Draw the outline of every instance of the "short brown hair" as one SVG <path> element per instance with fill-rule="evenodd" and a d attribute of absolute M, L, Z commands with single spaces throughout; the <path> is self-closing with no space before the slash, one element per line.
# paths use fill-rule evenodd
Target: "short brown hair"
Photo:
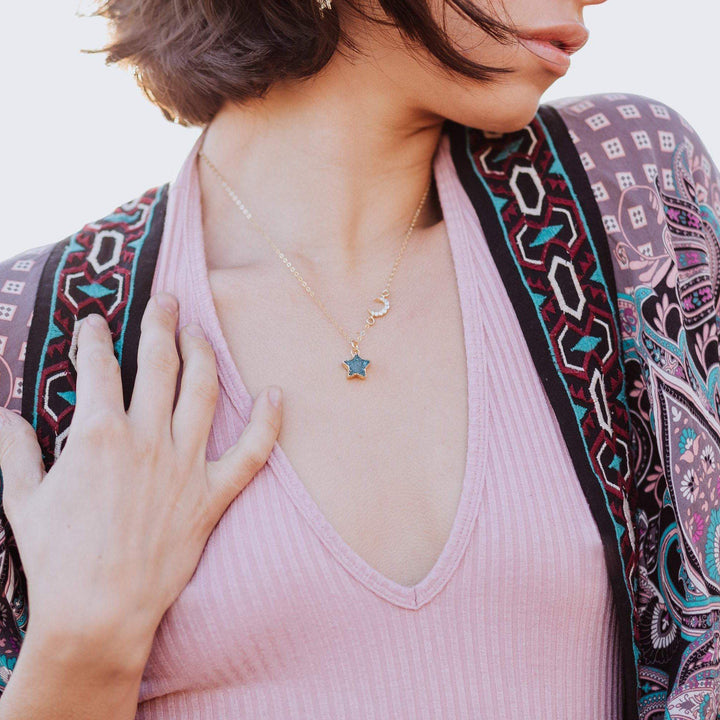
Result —
<path fill-rule="evenodd" d="M 276 80 L 307 78 L 320 71 L 330 59 L 341 41 L 355 53 L 360 50 L 341 27 L 335 7 L 321 15 L 317 0 L 103 0 L 94 14 L 109 19 L 112 41 L 98 52 L 107 52 L 106 63 L 125 63 L 132 68 L 139 85 L 169 120 L 185 125 L 206 125 L 226 100 L 238 102 L 263 95 Z M 443 29 L 432 17 L 427 0 L 378 0 L 381 7 L 405 37 L 421 43 L 447 69 L 485 82 L 510 70 L 475 63 L 456 50 Z M 477 8 L 472 0 L 442 0 L 449 3 L 493 38 L 505 43 L 513 30 L 495 17 Z M 334 0 L 343 3 L 370 20 L 388 24 L 367 14 L 361 6 L 362 0 Z"/>

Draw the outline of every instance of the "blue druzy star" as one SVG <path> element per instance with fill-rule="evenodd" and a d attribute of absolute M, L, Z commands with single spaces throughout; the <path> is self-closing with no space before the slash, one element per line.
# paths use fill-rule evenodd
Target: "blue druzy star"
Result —
<path fill-rule="evenodd" d="M 348 368 L 348 378 L 356 376 L 361 378 L 365 378 L 366 374 L 365 370 L 366 366 L 370 364 L 370 361 L 362 358 L 356 353 L 349 361 L 343 361 L 343 364 Z"/>

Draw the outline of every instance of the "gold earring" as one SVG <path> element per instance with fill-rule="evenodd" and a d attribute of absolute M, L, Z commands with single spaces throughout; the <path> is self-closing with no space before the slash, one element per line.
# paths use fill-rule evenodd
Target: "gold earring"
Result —
<path fill-rule="evenodd" d="M 332 8 L 331 6 L 332 0 L 318 0 L 319 7 L 321 15 L 321 17 L 324 13 L 324 10 L 331 10 Z"/>

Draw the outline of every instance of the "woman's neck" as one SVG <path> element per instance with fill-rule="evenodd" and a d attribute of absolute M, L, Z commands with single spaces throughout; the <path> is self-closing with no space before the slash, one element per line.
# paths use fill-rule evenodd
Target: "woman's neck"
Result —
<path fill-rule="evenodd" d="M 358 61 L 352 65 L 337 53 L 326 68 L 309 80 L 277 83 L 263 99 L 240 105 L 226 104 L 207 128 L 203 149 L 272 240 L 305 269 L 313 266 L 338 277 L 349 276 L 381 261 L 390 267 L 428 182 L 444 118 L 427 116 L 401 96 L 398 88 L 375 65 Z M 229 265 L 233 264 L 232 252 L 238 252 L 237 236 L 247 238 L 242 251 L 266 256 L 269 250 L 264 239 L 227 197 L 220 184 L 204 163 L 200 163 L 200 177 L 205 220 L 236 239 L 227 249 Z M 418 235 L 443 219 L 434 189 L 429 195 L 413 232 Z"/>

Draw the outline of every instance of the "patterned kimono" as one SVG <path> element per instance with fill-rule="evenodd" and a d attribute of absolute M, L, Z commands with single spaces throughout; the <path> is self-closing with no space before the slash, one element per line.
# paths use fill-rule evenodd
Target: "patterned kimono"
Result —
<path fill-rule="evenodd" d="M 470 199 L 516 313 L 602 539 L 622 637 L 625 694 L 623 716 L 627 720 L 718 720 L 720 714 L 720 357 L 718 347 L 720 288 L 720 176 L 700 138 L 678 113 L 660 102 L 636 95 L 608 94 L 567 99 L 542 106 L 530 124 L 516 133 L 494 134 L 446 121 L 457 178 Z M 103 312 L 113 333 L 128 408 L 135 378 L 141 317 L 149 297 L 162 234 L 169 185 L 152 189 L 66 239 L 26 251 L 0 263 L 0 401 L 34 425 L 48 471 L 62 450 L 74 410 L 78 321 L 91 312 Z M 27 586 L 12 530 L 0 506 L 0 693 L 10 677 L 28 625 Z"/>

